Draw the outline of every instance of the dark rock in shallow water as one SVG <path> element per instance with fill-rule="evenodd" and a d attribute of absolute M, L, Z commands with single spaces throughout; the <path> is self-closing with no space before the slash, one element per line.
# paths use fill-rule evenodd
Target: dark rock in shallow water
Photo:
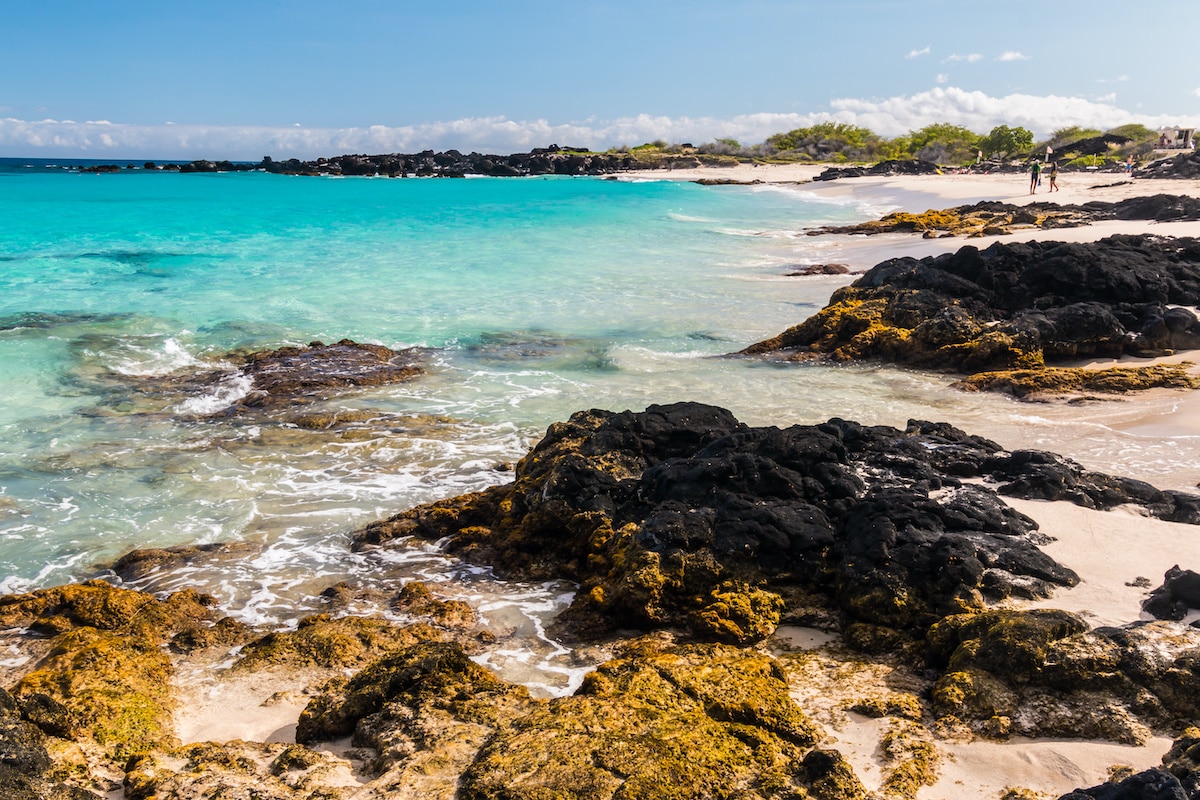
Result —
<path fill-rule="evenodd" d="M 837 290 L 824 310 L 778 336 L 745 348 L 743 355 L 772 355 L 795 359 L 825 357 L 840 361 L 873 359 L 926 368 L 958 372 L 1038 368 L 1056 360 L 1127 355 L 1152 356 L 1200 347 L 1200 321 L 1188 310 L 1174 307 L 1200 304 L 1200 241 L 1193 239 L 1170 240 L 1148 236 L 1117 236 L 1087 244 L 1032 242 L 1016 244 L 997 243 L 982 251 L 969 246 L 937 257 L 892 259 L 878 264 L 850 286 Z"/>
<path fill-rule="evenodd" d="M 684 403 L 634 412 L 583 411 L 549 429 L 545 438 L 517 465 L 515 483 L 414 509 L 369 526 L 357 536 L 360 547 L 407 535 L 449 540 L 448 550 L 470 560 L 493 565 L 504 574 L 534 579 L 567 578 L 582 586 L 564 619 L 578 631 L 679 626 L 704 639 L 744 642 L 763 638 L 783 617 L 800 612 L 792 598 L 812 591 L 849 620 L 898 629 L 917 636 L 942 615 L 982 609 L 984 597 L 1046 597 L 1053 587 L 1073 585 L 1078 577 L 1036 549 L 1036 523 L 1005 505 L 993 491 L 961 480 L 987 477 L 1007 482 L 1002 490 L 1015 496 L 1064 498 L 1099 508 L 1126 502 L 1171 504 L 1151 486 L 1091 473 L 1051 454 L 1003 451 L 999 445 L 943 424 L 912 422 L 906 431 L 833 419 L 821 425 L 750 429 L 719 407 Z"/>
<path fill-rule="evenodd" d="M 198 372 L 132 379 L 143 404 L 149 398 L 155 398 L 174 412 L 204 415 L 268 414 L 294 406 L 311 404 L 355 389 L 378 386 L 412 380 L 423 373 L 421 350 L 414 348 L 397 351 L 380 345 L 366 344 L 345 339 L 333 344 L 313 342 L 306 346 L 287 346 L 272 350 L 229 354 L 225 360 L 234 366 Z M 337 420 L 333 415 L 323 421 L 296 417 L 297 424 L 310 429 L 329 427 Z M 119 378 L 123 388 L 132 381 L 126 375 Z"/>
<path fill-rule="evenodd" d="M 258 407 L 298 402 L 332 391 L 355 387 L 376 386 L 408 380 L 421 372 L 414 350 L 394 351 L 386 347 L 343 340 L 330 346 L 316 341 L 305 347 L 285 347 L 277 350 L 252 353 L 243 362 L 242 370 L 253 379 L 254 390 L 242 403 L 247 406 Z"/>
<path fill-rule="evenodd" d="M 817 264 L 815 265 L 807 265 L 786 273 L 786 277 L 803 277 L 821 275 L 829 275 L 846 274 L 850 272 L 850 268 L 843 264 Z"/>

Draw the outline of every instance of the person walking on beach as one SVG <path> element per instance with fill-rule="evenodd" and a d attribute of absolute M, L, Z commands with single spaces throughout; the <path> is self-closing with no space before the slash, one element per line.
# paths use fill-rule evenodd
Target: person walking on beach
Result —
<path fill-rule="evenodd" d="M 1059 191 L 1057 184 L 1058 171 L 1057 162 L 1051 162 L 1049 173 L 1049 192 Z"/>
<path fill-rule="evenodd" d="M 1041 165 L 1040 161 L 1034 160 L 1030 169 L 1031 177 L 1030 190 L 1029 194 L 1035 194 L 1040 181 Z"/>

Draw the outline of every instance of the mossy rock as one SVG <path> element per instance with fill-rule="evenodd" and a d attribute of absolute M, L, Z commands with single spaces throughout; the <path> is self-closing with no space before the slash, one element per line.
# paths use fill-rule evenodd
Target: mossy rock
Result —
<path fill-rule="evenodd" d="M 783 599 L 777 594 L 743 584 L 728 583 L 711 592 L 710 603 L 697 612 L 693 628 L 707 638 L 728 643 L 744 645 L 759 641 L 770 635 L 777 628 L 784 605 Z"/>
<path fill-rule="evenodd" d="M 841 753 L 835 750 L 813 749 L 803 759 L 797 777 L 808 789 L 809 796 L 815 800 L 864 800 L 869 796 L 865 788 Z"/>
<path fill-rule="evenodd" d="M 273 666 L 336 668 L 360 667 L 388 653 L 422 642 L 445 639 L 446 634 L 425 624 L 403 626 L 381 619 L 354 617 L 334 618 L 324 613 L 303 618 L 295 631 L 273 632 L 246 646 L 234 666 L 237 670 L 248 671 Z"/>
<path fill-rule="evenodd" d="M 849 701 L 846 707 L 850 711 L 875 719 L 886 717 L 893 717 L 911 720 L 920 720 L 923 714 L 920 699 L 915 695 L 904 692 L 894 692 L 883 695 L 874 695 Z"/>
<path fill-rule="evenodd" d="M 940 758 L 928 732 L 921 726 L 910 721 L 897 721 L 892 724 L 884 736 L 880 745 L 887 766 L 882 788 L 887 796 L 912 800 L 923 786 L 931 786 L 937 781 Z"/>
<path fill-rule="evenodd" d="M 817 732 L 791 700 L 780 667 L 765 656 L 720 645 L 704 645 L 635 654 L 606 663 L 588 676 L 576 696 L 549 701 L 495 734 L 463 777 L 462 796 L 469 799 L 558 797 L 565 798 L 741 798 L 797 796 L 803 791 L 792 766 L 817 738 Z"/>
<path fill-rule="evenodd" d="M 339 769 L 338 759 L 292 744 L 265 744 L 234 741 L 225 744 L 209 743 L 194 744 L 172 752 L 159 752 L 132 758 L 127 766 L 124 787 L 126 800 L 161 800 L 165 798 L 245 798 L 255 800 L 347 800 L 352 792 L 341 787 L 327 778 Z"/>
<path fill-rule="evenodd" d="M 1023 398 L 1035 395 L 1091 392 L 1107 394 L 1122 394 L 1154 388 L 1191 389 L 1200 388 L 1200 380 L 1190 372 L 1191 363 L 1138 367 L 1122 367 L 1103 369 L 1064 368 L 1046 367 L 1031 370 L 1027 369 L 976 373 L 955 383 L 953 387 L 971 391 L 996 391 Z"/>
<path fill-rule="evenodd" d="M 467 602 L 443 599 L 435 595 L 426 584 L 420 581 L 413 581 L 404 585 L 391 602 L 392 609 L 409 615 L 428 618 L 433 624 L 450 629 L 463 629 L 472 627 L 477 621 L 475 612 Z"/>
<path fill-rule="evenodd" d="M 482 724 L 498 724 L 502 701 L 512 699 L 519 703 L 529 698 L 524 688 L 505 683 L 483 667 L 470 660 L 459 644 L 444 642 L 428 641 L 400 649 L 372 663 L 347 681 L 339 679 L 330 682 L 302 713 L 298 721 L 297 740 L 303 743 L 337 738 L 352 733 L 363 719 L 380 713 L 387 706 L 402 706 L 412 709 L 450 711 L 455 717 Z"/>
<path fill-rule="evenodd" d="M 1149 725 L 1167 725 L 1193 707 L 1200 671 L 1192 668 L 1196 634 L 1180 633 L 1150 626 L 1092 631 L 1077 615 L 1053 610 L 1026 611 L 997 611 L 950 617 L 933 626 L 927 635 L 930 663 L 946 670 L 936 682 L 932 695 L 934 711 L 940 717 L 962 719 L 977 733 L 1001 739 L 1013 735 L 1095 738 L 1131 744 L 1143 744 L 1150 735 Z"/>
<path fill-rule="evenodd" d="M 976 614 L 956 615 L 944 618 L 929 629 L 927 639 L 932 659 L 952 671 L 973 667 L 1004 675 L 1014 683 L 1028 683 L 1044 667 L 1048 649 L 1052 643 L 1073 635 L 1087 632 L 1091 628 L 1076 614 L 1055 610 L 1007 611 L 999 610 Z"/>
<path fill-rule="evenodd" d="M 96 580 L 26 593 L 0 597 L 0 627 L 28 627 L 54 635 L 81 626 L 162 640 L 174 632 L 212 618 L 215 599 L 188 589 L 174 593 L 162 601 L 149 593 L 115 587 L 103 581 Z"/>
<path fill-rule="evenodd" d="M 173 742 L 171 711 L 174 703 L 170 687 L 172 669 L 169 657 L 157 643 L 145 639 L 84 627 L 56 636 L 50 656 L 17 683 L 13 691 L 18 701 L 45 706 L 47 701 L 62 708 L 67 716 L 64 724 L 72 738 L 89 737 L 112 750 L 121 757 Z"/>

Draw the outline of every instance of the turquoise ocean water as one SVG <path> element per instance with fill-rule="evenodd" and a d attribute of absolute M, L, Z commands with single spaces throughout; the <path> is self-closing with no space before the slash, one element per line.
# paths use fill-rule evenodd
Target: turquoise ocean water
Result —
<path fill-rule="evenodd" d="M 836 416 L 901 426 L 911 417 L 946 420 L 1009 445 L 1057 450 L 1095 467 L 1185 489 L 1200 476 L 1200 445 L 1188 437 L 1139 436 L 1120 429 L 1122 406 L 1044 407 L 952 391 L 944 377 L 875 367 L 781 366 L 721 357 L 798 322 L 821 307 L 846 277 L 786 278 L 795 266 L 837 260 L 839 245 L 803 233 L 812 225 L 863 220 L 885 209 L 818 197 L 801 186 L 704 187 L 688 183 L 592 179 L 337 179 L 275 176 L 259 173 L 182 175 L 138 170 L 97 176 L 8 159 L 0 162 L 0 590 L 14 592 L 103 574 L 106 563 L 135 548 L 239 541 L 251 549 L 235 559 L 200 562 L 154 576 L 141 584 L 157 591 L 189 585 L 216 595 L 229 612 L 251 622 L 285 625 L 321 606 L 320 591 L 340 581 L 384 585 L 419 576 L 477 604 L 489 620 L 512 635 L 487 662 L 514 675 L 523 664 L 555 665 L 540 678 L 556 689 L 578 679 L 567 653 L 543 635 L 544 619 L 569 598 L 570 587 L 505 585 L 482 570 L 452 563 L 427 544 L 353 555 L 347 545 L 355 528 L 405 508 L 511 479 L 495 465 L 516 461 L 550 424 L 582 408 L 641 409 L 650 403 L 695 400 L 721 404 L 752 425 L 814 422 Z M 245 389 L 236 381 L 175 394 L 162 389 L 161 377 L 205 371 L 230 351 L 343 339 L 427 348 L 427 375 L 411 383 L 346 394 L 320 407 L 362 411 L 354 425 L 314 431 L 277 420 L 241 419 L 220 413 Z"/>

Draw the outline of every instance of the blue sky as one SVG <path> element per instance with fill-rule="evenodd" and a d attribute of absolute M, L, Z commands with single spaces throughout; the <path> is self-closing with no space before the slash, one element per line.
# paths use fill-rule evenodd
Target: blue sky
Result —
<path fill-rule="evenodd" d="M 552 143 L 606 147 L 654 139 L 705 141 L 726 135 L 747 142 L 824 118 L 852 122 L 892 135 L 935 121 L 954 122 L 984 132 L 1000 122 L 1025 125 L 1041 136 L 1070 123 L 1108 127 L 1132 120 L 1156 124 L 1200 121 L 1200 62 L 1194 42 L 1200 13 L 1189 1 L 1168 12 L 1155 5 L 1095 0 L 1086 4 L 1017 0 L 985 4 L 932 0 L 846 0 L 825 2 L 628 0 L 383 2 L 379 0 L 176 0 L 38 0 L 6 3 L 0 62 L 0 155 L 257 158 L 449 148 L 504 152 Z"/>

